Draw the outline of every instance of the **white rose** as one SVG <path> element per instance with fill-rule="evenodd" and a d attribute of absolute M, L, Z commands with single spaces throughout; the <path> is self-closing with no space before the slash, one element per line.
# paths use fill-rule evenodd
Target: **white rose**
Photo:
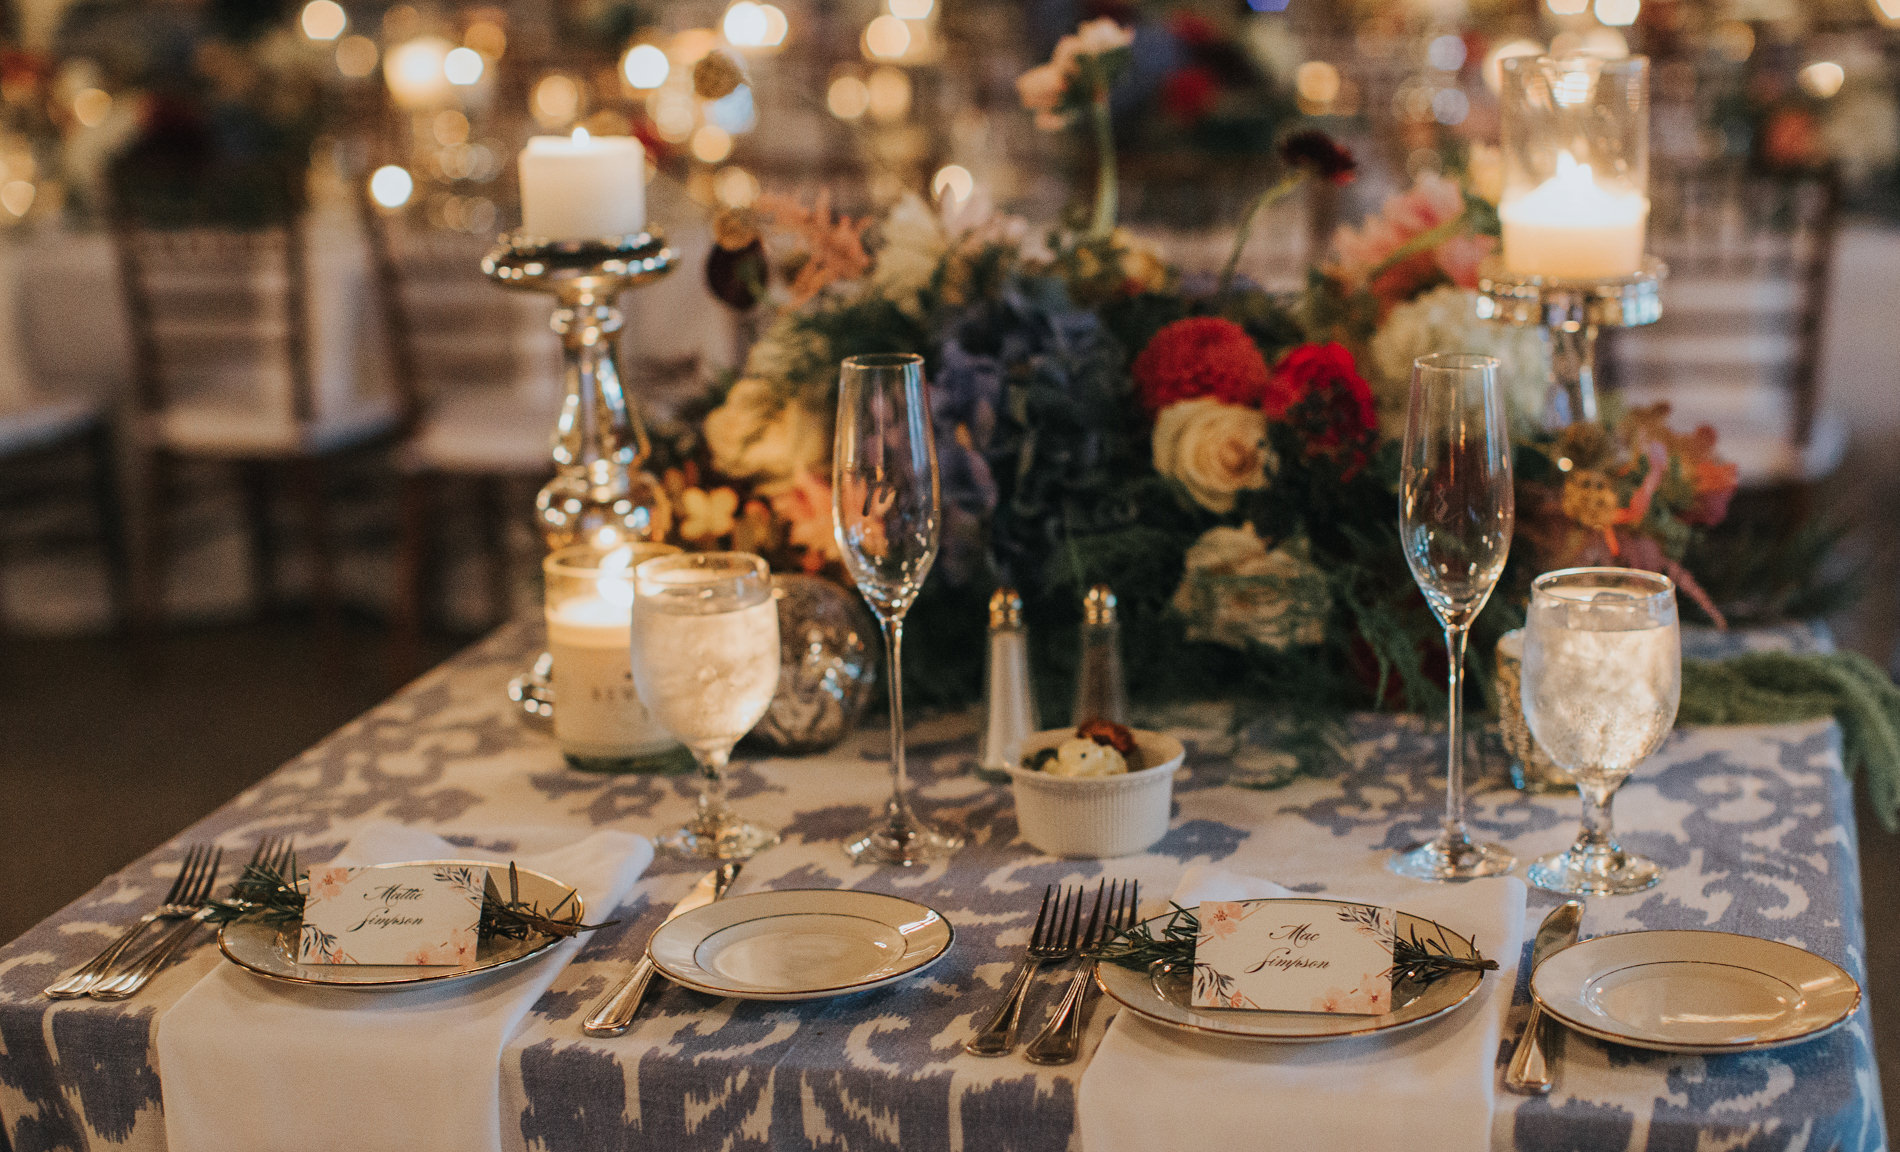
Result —
<path fill-rule="evenodd" d="M 872 281 L 883 294 L 908 306 L 915 306 L 916 294 L 928 288 L 948 247 L 948 242 L 941 220 L 914 193 L 905 195 L 887 216 L 881 226 L 882 244 L 876 257 Z"/>
<path fill-rule="evenodd" d="M 1500 360 L 1499 379 L 1513 427 L 1532 429 L 1542 422 L 1549 371 L 1548 351 L 1541 331 L 1477 318 L 1475 292 L 1445 285 L 1393 309 L 1372 339 L 1370 349 L 1371 382 L 1382 435 L 1393 440 L 1403 437 L 1413 360 L 1434 352 L 1463 352 L 1495 356 Z"/>
<path fill-rule="evenodd" d="M 1322 642 L 1332 603 L 1324 575 L 1306 556 L 1303 541 L 1268 550 L 1251 524 L 1236 528 L 1220 527 L 1209 530 L 1186 552 L 1184 578 L 1173 599 L 1173 608 L 1188 620 L 1188 639 L 1243 648 L 1247 639 L 1281 651 L 1292 645 L 1312 645 Z"/>
<path fill-rule="evenodd" d="M 798 403 L 776 398 L 768 381 L 749 377 L 736 382 L 723 404 L 705 417 L 703 431 L 716 468 L 737 479 L 758 478 L 776 479 L 792 476 L 803 467 L 824 472 L 832 437 L 823 420 Z"/>
<path fill-rule="evenodd" d="M 1181 484 L 1198 504 L 1219 515 L 1233 511 L 1239 491 L 1265 487 L 1270 473 L 1278 465 L 1266 443 L 1266 416 L 1258 410 L 1226 404 L 1214 399 L 1202 398 L 1175 403 L 1160 411 L 1152 440 L 1153 462 L 1158 473 Z"/>

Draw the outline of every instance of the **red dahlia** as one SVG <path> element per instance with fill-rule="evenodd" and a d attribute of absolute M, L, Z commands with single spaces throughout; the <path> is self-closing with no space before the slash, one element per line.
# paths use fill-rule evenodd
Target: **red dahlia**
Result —
<path fill-rule="evenodd" d="M 1181 400 L 1209 397 L 1240 406 L 1259 407 L 1269 394 L 1269 369 L 1260 351 L 1246 331 L 1233 322 L 1215 317 L 1189 317 L 1160 328 L 1133 363 L 1133 371 L 1142 405 L 1150 416 Z"/>
<path fill-rule="evenodd" d="M 1343 345 L 1333 343 L 1300 345 L 1289 351 L 1273 368 L 1263 408 L 1271 420 L 1295 419 L 1306 430 L 1308 455 L 1332 455 L 1346 462 L 1349 474 L 1364 463 L 1364 447 L 1376 426 L 1376 413 L 1370 387 L 1357 372 L 1353 356 Z"/>

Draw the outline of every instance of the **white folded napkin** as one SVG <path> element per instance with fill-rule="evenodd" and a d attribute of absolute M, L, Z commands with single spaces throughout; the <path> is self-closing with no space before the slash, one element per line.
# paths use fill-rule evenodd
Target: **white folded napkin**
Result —
<path fill-rule="evenodd" d="M 157 1046 L 168 1147 L 178 1152 L 297 1152 L 346 1148 L 356 1152 L 496 1152 L 500 1147 L 499 1078 L 502 1047 L 579 947 L 583 938 L 563 942 L 537 960 L 487 976 L 409 991 L 355 992 L 283 985 L 222 963 L 183 996 L 158 1022 Z M 652 843 L 629 833 L 603 831 L 551 851 L 512 853 L 508 859 L 578 887 L 590 922 L 607 917 L 652 860 Z M 352 866 L 433 859 L 495 859 L 415 829 L 380 822 L 364 827 L 335 860 Z M 523 834 L 517 842 L 558 844 L 565 833 L 552 830 L 538 837 Z"/>
<path fill-rule="evenodd" d="M 1391 890 L 1322 896 L 1384 905 L 1434 920 L 1475 939 L 1481 954 L 1499 961 L 1500 971 L 1487 973 L 1473 1001 L 1441 1020 L 1391 1035 L 1311 1044 L 1269 1044 L 1211 1038 L 1154 1025 L 1124 1010 L 1114 1019 L 1081 1079 L 1078 1108 L 1084 1152 L 1149 1152 L 1162 1148 L 1337 1150 L 1356 1152 L 1473 1152 L 1490 1147 L 1496 1066 L 1503 1020 L 1508 1010 L 1523 939 L 1526 889 L 1521 880 L 1504 877 L 1431 887 L 1395 880 Z M 1196 867 L 1185 876 L 1173 899 L 1188 909 L 1203 901 L 1301 896 L 1272 882 Z"/>

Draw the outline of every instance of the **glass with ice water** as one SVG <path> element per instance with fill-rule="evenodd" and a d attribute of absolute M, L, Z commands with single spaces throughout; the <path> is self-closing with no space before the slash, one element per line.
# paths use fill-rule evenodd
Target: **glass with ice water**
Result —
<path fill-rule="evenodd" d="M 1521 692 L 1525 717 L 1536 740 L 1556 762 L 1576 778 L 1583 801 L 1583 829 L 1569 850 L 1538 859 L 1528 871 L 1530 881 L 1541 888 L 1570 895 L 1609 895 L 1641 891 L 1659 882 L 1663 871 L 1655 862 L 1622 849 L 1612 834 L 1611 803 L 1614 794 L 1636 767 L 1661 746 L 1673 727 L 1679 702 L 1681 678 L 1680 637 L 1674 585 L 1665 575 L 1632 569 L 1586 568 L 1549 572 L 1534 580 L 1525 634 Z"/>

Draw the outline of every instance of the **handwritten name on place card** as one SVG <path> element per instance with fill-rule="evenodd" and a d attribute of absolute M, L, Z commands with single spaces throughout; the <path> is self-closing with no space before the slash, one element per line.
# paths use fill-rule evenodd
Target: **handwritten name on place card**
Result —
<path fill-rule="evenodd" d="M 1395 917 L 1390 908 L 1332 901 L 1291 899 L 1201 903 L 1196 911 L 1201 926 L 1196 945 L 1191 1003 L 1196 1007 L 1207 1007 L 1370 1015 L 1384 1014 L 1390 1007 Z"/>
<path fill-rule="evenodd" d="M 298 963 L 309 964 L 448 966 L 464 964 L 474 959 L 487 870 L 479 866 L 432 864 L 353 868 L 320 866 L 311 869 L 298 948 Z"/>

